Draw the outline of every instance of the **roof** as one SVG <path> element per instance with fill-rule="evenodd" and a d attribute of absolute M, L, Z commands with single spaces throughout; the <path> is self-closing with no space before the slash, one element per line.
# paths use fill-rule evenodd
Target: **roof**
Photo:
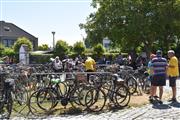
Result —
<path fill-rule="evenodd" d="M 49 54 L 53 52 L 51 51 L 34 51 L 30 53 L 39 54 Z"/>
<path fill-rule="evenodd" d="M 4 21 L 0 21 L 0 38 L 1 36 L 16 37 L 23 37 L 24 36 L 29 38 L 30 39 L 36 39 L 38 38 L 34 36 L 24 30 L 12 23 L 9 23 Z"/>

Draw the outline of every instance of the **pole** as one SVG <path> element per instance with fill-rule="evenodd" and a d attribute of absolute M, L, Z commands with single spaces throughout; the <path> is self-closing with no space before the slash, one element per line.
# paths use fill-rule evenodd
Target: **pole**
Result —
<path fill-rule="evenodd" d="M 53 37 L 53 51 L 55 48 L 55 33 L 56 32 L 52 31 Z"/>

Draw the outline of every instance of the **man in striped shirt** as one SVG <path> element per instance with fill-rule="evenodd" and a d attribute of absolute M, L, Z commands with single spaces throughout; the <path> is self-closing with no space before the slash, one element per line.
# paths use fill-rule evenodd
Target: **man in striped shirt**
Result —
<path fill-rule="evenodd" d="M 166 75 L 167 67 L 168 63 L 167 65 L 167 61 L 166 59 L 162 57 L 162 51 L 158 50 L 156 53 L 156 57 L 152 59 L 152 69 L 153 75 L 151 83 L 153 88 L 154 88 L 152 92 L 152 93 L 155 98 L 156 94 L 156 90 L 158 85 L 159 87 L 159 103 L 162 104 L 162 101 L 161 101 L 163 93 L 163 86 L 167 85 L 166 84 Z"/>

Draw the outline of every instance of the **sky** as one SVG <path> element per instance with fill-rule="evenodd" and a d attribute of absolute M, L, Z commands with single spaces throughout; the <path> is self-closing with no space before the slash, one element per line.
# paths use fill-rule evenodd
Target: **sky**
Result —
<path fill-rule="evenodd" d="M 39 42 L 39 45 L 43 44 L 47 44 L 52 47 L 53 42 L 53 38 L 52 31 L 55 31 L 55 41 L 60 40 L 65 40 L 69 45 L 73 45 L 74 43 L 78 41 L 82 41 L 83 37 L 86 37 L 84 30 L 80 30 L 79 25 L 81 23 L 86 23 L 86 20 L 90 13 L 94 12 L 95 10 L 90 6 L 91 2 L 91 0 L 0 0 L 0 20 L 3 21 L 12 23 L 23 29 L 29 33 L 33 35 L 38 38 Z"/>

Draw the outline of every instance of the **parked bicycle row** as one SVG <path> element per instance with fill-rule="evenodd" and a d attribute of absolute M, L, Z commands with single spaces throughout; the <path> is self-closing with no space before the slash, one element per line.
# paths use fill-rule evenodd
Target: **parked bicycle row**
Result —
<path fill-rule="evenodd" d="M 78 70 L 74 70 L 71 72 L 60 72 L 56 73 L 52 72 L 48 73 L 41 71 L 37 72 L 36 70 L 37 68 L 32 65 L 28 66 L 18 66 L 6 67 L 2 68 L 6 71 L 1 71 L 1 83 L 2 87 L 1 94 L 0 109 L 1 113 L 8 117 L 10 117 L 12 110 L 16 111 L 20 113 L 25 109 L 30 113 L 38 115 L 48 113 L 54 110 L 58 103 L 60 103 L 59 107 L 69 107 L 71 106 L 77 108 L 77 107 L 87 111 L 93 111 L 97 112 L 103 110 L 107 105 L 111 104 L 117 107 L 123 107 L 127 106 L 130 100 L 130 96 L 134 93 L 146 89 L 145 82 L 144 83 L 146 77 L 145 74 L 141 74 L 144 68 L 140 68 L 139 70 L 133 70 L 132 68 L 125 66 L 124 67 L 116 65 L 100 66 L 97 70 L 98 72 L 75 72 Z M 24 107 L 20 109 L 16 110 L 17 107 L 24 105 Z"/>

